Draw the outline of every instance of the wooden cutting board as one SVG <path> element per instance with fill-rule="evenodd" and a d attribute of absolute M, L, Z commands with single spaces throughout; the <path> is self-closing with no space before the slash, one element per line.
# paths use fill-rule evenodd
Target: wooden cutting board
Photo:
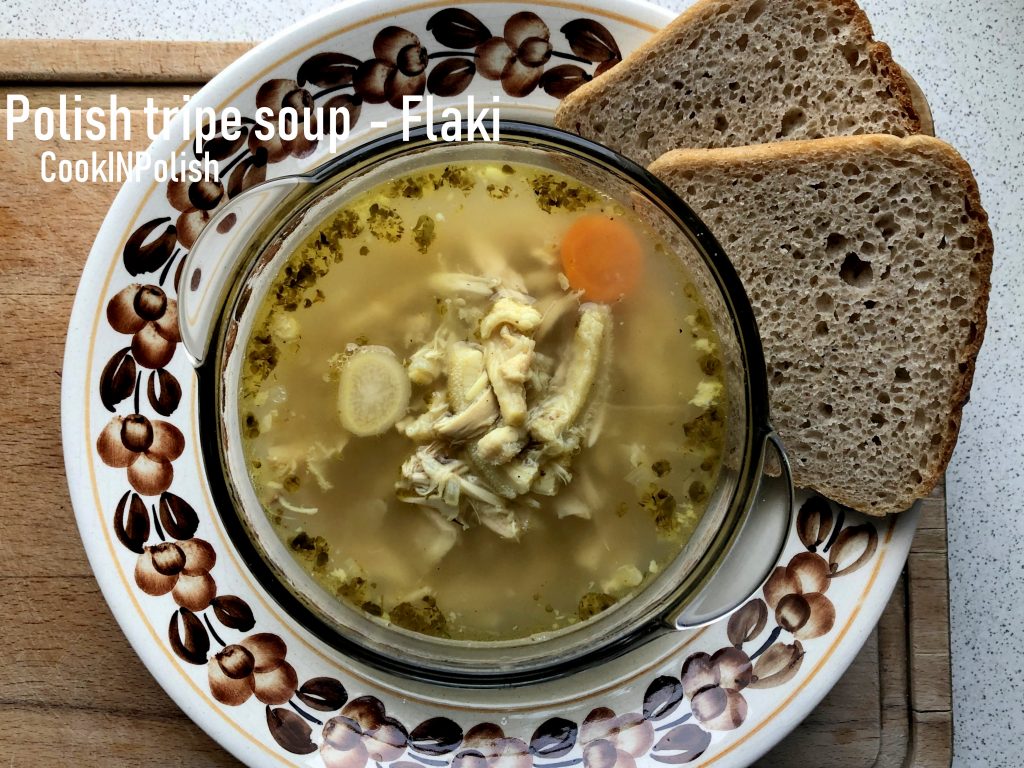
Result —
<path fill-rule="evenodd" d="M 136 658 L 108 610 L 83 553 L 66 487 L 60 442 L 59 397 L 64 336 L 77 283 L 95 233 L 117 190 L 116 185 L 45 184 L 40 181 L 39 154 L 47 148 L 23 130 L 14 143 L 0 142 L 0 522 L 0 724 L 0 754 L 10 767 L 70 765 L 101 768 L 161 766 L 238 766 L 235 761 L 180 712 Z M 945 501 L 941 489 L 924 504 L 923 518 L 908 564 L 882 620 L 849 671 L 818 709 L 758 766 L 765 768 L 828 765 L 832 768 L 948 768 L 952 742 Z M 121 103 L 140 110 L 148 97 L 172 107 L 249 47 L 245 44 L 140 42 L 0 41 L 0 109 L 8 92 L 24 93 L 36 105 L 55 105 L 61 93 L 82 93 L 84 106 L 107 102 L 114 91 Z M 141 138 L 128 147 L 80 143 L 55 147 L 62 157 L 78 158 L 95 150 L 144 148 Z"/>

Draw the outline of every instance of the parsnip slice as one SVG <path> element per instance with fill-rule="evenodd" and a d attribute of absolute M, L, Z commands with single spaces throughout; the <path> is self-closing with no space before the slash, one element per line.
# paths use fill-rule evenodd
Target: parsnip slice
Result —
<path fill-rule="evenodd" d="M 382 346 L 364 346 L 355 350 L 344 364 L 340 376 L 337 405 L 339 417 L 343 426 L 353 434 L 359 436 L 379 435 L 391 428 L 405 415 L 409 404 L 411 389 L 409 378 L 402 364 L 390 349 Z"/>

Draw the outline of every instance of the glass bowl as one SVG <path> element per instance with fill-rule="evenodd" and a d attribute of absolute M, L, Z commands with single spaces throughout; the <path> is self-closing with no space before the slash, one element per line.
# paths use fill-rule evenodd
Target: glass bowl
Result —
<path fill-rule="evenodd" d="M 243 192 L 215 215 L 197 240 L 183 268 L 178 308 L 182 340 L 197 369 L 203 458 L 214 499 L 235 546 L 258 581 L 294 620 L 349 657 L 403 677 L 449 685 L 487 687 L 531 683 L 558 677 L 618 656 L 659 635 L 708 623 L 729 614 L 761 586 L 778 558 L 792 512 L 792 487 L 784 453 L 769 423 L 767 382 L 762 349 L 752 310 L 738 277 L 715 238 L 681 199 L 643 168 L 604 147 L 549 127 L 503 120 L 500 141 L 433 142 L 422 130 L 379 138 L 331 160 L 309 174 L 278 178 Z M 678 555 L 637 594 L 590 619 L 559 630 L 509 641 L 459 641 L 417 634 L 374 618 L 331 594 L 300 566 L 276 533 L 256 495 L 244 459 L 237 399 L 244 352 L 258 306 L 290 251 L 332 209 L 380 183 L 429 165 L 475 161 L 524 163 L 553 169 L 604 193 L 632 210 L 684 265 L 702 297 L 720 341 L 727 413 L 721 470 L 697 529 Z M 789 491 L 787 505 L 758 504 L 768 446 L 774 447 Z M 672 376 L 671 361 L 659 361 L 659 375 Z"/>

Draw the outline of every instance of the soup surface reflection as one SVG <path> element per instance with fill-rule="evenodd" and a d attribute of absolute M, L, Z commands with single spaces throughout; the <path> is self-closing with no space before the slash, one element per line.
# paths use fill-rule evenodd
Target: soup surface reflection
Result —
<path fill-rule="evenodd" d="M 621 204 L 565 176 L 535 166 L 470 163 L 434 167 L 388 182 L 329 212 L 289 256 L 258 312 L 246 349 L 239 414 L 250 475 L 265 511 L 293 555 L 327 590 L 368 614 L 409 630 L 455 639 L 506 640 L 557 629 L 588 619 L 635 594 L 678 554 L 698 523 L 718 475 L 724 412 L 718 342 L 698 296 L 681 264 Z"/>

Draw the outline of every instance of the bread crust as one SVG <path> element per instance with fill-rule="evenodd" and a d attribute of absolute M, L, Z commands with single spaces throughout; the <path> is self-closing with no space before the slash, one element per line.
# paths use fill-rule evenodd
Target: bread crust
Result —
<path fill-rule="evenodd" d="M 868 40 L 868 53 L 873 63 L 889 82 L 889 90 L 904 110 L 907 121 L 907 129 L 909 134 L 920 133 L 922 129 L 922 122 L 914 101 L 911 89 L 900 66 L 894 61 L 890 48 L 886 43 L 874 40 L 874 30 L 866 14 L 855 0 L 828 0 L 838 10 L 847 15 L 851 24 L 859 29 Z"/>
<path fill-rule="evenodd" d="M 793 141 L 719 149 L 681 149 L 664 154 L 648 167 L 656 175 L 692 169 L 706 170 L 710 167 L 750 168 L 783 162 L 798 164 L 816 158 L 847 158 L 874 152 L 896 155 L 913 153 L 936 158 L 958 176 L 963 186 L 979 259 L 975 264 L 980 281 L 969 315 L 976 331 L 959 352 L 958 359 L 966 361 L 966 368 L 956 379 L 948 405 L 949 414 L 941 443 L 936 448 L 937 462 L 934 469 L 906 494 L 895 496 L 891 503 L 868 508 L 827 483 L 817 483 L 817 490 L 841 504 L 869 514 L 880 515 L 906 510 L 917 500 L 929 495 L 941 479 L 952 455 L 958 437 L 962 416 L 973 382 L 977 358 L 986 332 L 994 244 L 986 212 L 982 206 L 977 182 L 969 165 L 951 146 L 933 137 L 918 135 L 902 138 L 889 135 L 860 135 L 801 141 Z"/>
<path fill-rule="evenodd" d="M 732 0 L 700 0 L 639 46 L 620 63 L 603 74 L 578 88 L 563 99 L 555 113 L 554 122 L 557 127 L 578 133 L 582 130 L 578 119 L 580 111 L 593 96 L 620 82 L 627 81 L 635 68 L 644 69 L 646 61 L 663 43 L 695 23 L 704 21 L 732 7 Z M 832 10 L 844 17 L 868 39 L 868 54 L 873 64 L 889 83 L 889 90 L 903 110 L 908 134 L 921 132 L 922 124 L 909 86 L 901 68 L 893 60 L 889 46 L 882 42 L 874 40 L 874 33 L 868 17 L 855 0 L 816 0 L 831 5 Z"/>
<path fill-rule="evenodd" d="M 686 9 L 672 21 L 636 48 L 619 63 L 598 77 L 582 85 L 562 99 L 555 113 L 554 122 L 556 126 L 564 130 L 579 131 L 579 124 L 571 124 L 578 107 L 586 103 L 594 92 L 598 92 L 606 87 L 627 79 L 632 66 L 642 67 L 644 60 L 654 52 L 662 42 L 690 24 L 713 16 L 723 4 L 723 0 L 699 0 L 695 4 Z"/>

